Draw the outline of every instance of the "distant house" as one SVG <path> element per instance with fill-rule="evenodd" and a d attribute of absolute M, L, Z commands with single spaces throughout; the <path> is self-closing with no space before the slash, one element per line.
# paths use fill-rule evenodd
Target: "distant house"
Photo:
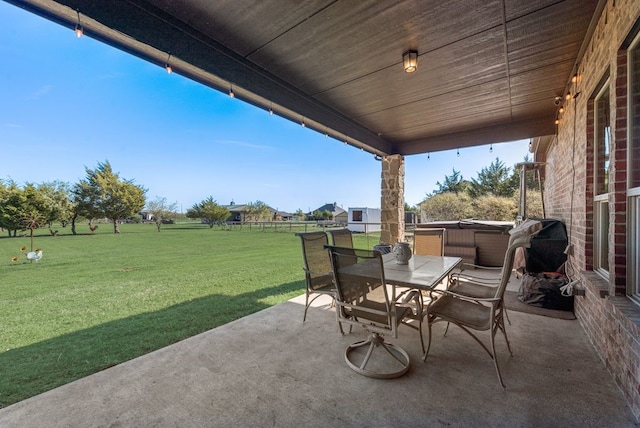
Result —
<path fill-rule="evenodd" d="M 279 221 L 290 221 L 294 218 L 294 214 L 283 211 L 276 211 L 274 218 L 274 220 Z"/>
<path fill-rule="evenodd" d="M 236 204 L 232 202 L 232 204 L 224 206 L 229 210 L 230 214 L 226 221 L 229 222 L 245 222 L 245 215 L 249 208 L 249 204 Z M 268 221 L 277 221 L 290 220 L 293 215 L 289 213 L 283 211 L 279 211 L 269 206 L 268 207 L 271 213 L 271 217 Z"/>
<path fill-rule="evenodd" d="M 144 210 L 138 213 L 140 216 L 142 221 L 154 221 L 155 219 L 155 215 L 152 211 Z"/>
<path fill-rule="evenodd" d="M 332 221 L 336 223 L 344 224 L 348 224 L 348 213 L 344 209 L 340 207 L 335 203 L 329 203 L 322 206 L 306 214 L 310 218 L 316 211 L 321 213 L 325 211 L 328 211 L 332 213 Z"/>

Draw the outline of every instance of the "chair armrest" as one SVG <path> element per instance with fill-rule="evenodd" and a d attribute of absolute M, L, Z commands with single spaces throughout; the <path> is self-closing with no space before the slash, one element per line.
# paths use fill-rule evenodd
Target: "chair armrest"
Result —
<path fill-rule="evenodd" d="M 423 300 L 422 293 L 418 290 L 413 289 L 402 292 L 396 299 L 394 303 L 395 307 L 408 307 L 412 309 L 412 315 L 410 318 L 421 320 L 422 319 L 423 305 Z M 416 309 L 414 314 L 413 309 Z"/>
<path fill-rule="evenodd" d="M 492 286 L 499 285 L 500 281 L 500 278 L 487 278 L 475 276 L 467 274 L 460 272 L 462 273 L 454 273 L 450 275 L 449 283 L 450 285 L 455 282 L 468 282 L 476 284 L 488 286 Z"/>
<path fill-rule="evenodd" d="M 483 298 L 479 298 L 462 295 L 448 290 L 434 289 L 430 291 L 431 301 L 427 305 L 427 312 L 430 305 L 440 298 L 432 295 L 437 294 L 441 295 L 440 297 L 449 296 L 463 300 L 469 301 L 475 303 L 483 303 L 481 302 L 490 303 L 494 303 L 498 302 L 503 299 L 501 297 Z"/>
<path fill-rule="evenodd" d="M 463 271 L 467 268 L 485 270 L 492 270 L 499 271 L 503 268 L 501 266 L 495 267 L 478 265 L 469 263 L 462 263 L 461 266 L 461 271 Z"/>

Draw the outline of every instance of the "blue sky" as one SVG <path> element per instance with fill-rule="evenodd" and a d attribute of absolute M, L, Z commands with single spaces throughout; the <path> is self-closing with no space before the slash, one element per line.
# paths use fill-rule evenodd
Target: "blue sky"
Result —
<path fill-rule="evenodd" d="M 109 161 L 122 178 L 133 180 L 147 189 L 147 199 L 163 197 L 184 210 L 210 196 L 222 204 L 261 201 L 283 211 L 312 210 L 326 203 L 336 202 L 344 207 L 380 207 L 380 163 L 370 154 L 342 143 L 187 79 L 84 36 L 78 40 L 73 31 L 0 1 L 0 179 L 11 179 L 21 184 L 48 182 L 58 180 L 73 183 L 85 177 L 85 167 L 94 168 L 100 162 Z M 476 177 L 478 171 L 498 157 L 510 167 L 523 160 L 529 150 L 528 140 L 493 145 L 493 152 L 486 146 L 450 151 L 406 157 L 405 199 L 411 206 L 419 203 L 455 168 L 467 179 Z"/>

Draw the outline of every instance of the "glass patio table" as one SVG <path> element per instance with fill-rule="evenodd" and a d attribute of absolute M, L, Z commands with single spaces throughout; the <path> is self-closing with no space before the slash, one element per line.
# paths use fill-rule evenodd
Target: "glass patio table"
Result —
<path fill-rule="evenodd" d="M 393 253 L 382 255 L 385 278 L 387 283 L 392 285 L 428 291 L 432 289 L 448 276 L 463 260 L 459 257 L 413 255 L 407 264 L 397 264 Z"/>

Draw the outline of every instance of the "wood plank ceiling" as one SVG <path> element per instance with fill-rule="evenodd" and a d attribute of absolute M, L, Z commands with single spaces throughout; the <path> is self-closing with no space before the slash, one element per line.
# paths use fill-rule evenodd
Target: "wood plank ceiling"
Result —
<path fill-rule="evenodd" d="M 237 97 L 334 137 L 377 154 L 414 154 L 549 135 L 555 133 L 556 97 L 564 94 L 582 53 L 583 43 L 606 2 L 602 0 L 285 0 L 156 0 L 107 2 L 100 0 L 5 0 L 73 29 L 79 16 L 86 34 L 162 66 L 169 60 L 174 71 L 224 92 L 232 88 Z M 404 73 L 401 54 L 410 48 L 419 51 L 417 72 Z"/>

